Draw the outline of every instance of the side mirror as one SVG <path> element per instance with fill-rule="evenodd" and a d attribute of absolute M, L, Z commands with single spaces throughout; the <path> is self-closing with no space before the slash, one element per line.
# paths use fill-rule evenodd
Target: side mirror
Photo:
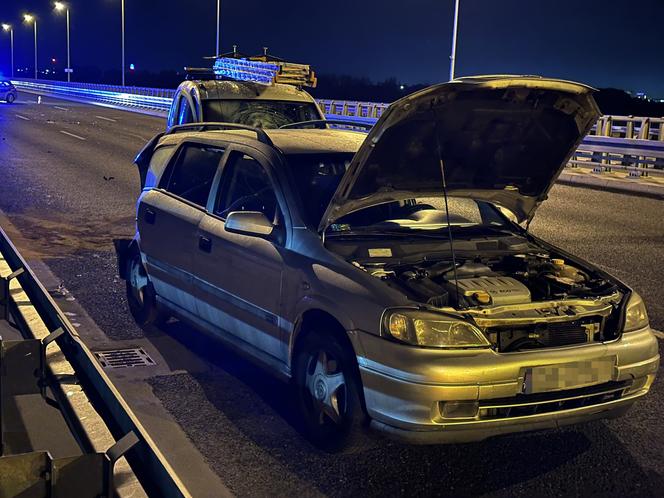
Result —
<path fill-rule="evenodd" d="M 252 236 L 267 237 L 271 235 L 274 229 L 272 222 L 266 217 L 264 213 L 255 211 L 235 211 L 228 214 L 224 226 L 226 230 L 230 232 Z"/>

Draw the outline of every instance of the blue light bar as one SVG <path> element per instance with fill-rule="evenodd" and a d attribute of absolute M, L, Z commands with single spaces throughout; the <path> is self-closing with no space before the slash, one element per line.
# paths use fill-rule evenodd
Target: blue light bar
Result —
<path fill-rule="evenodd" d="M 280 68 L 275 64 L 257 61 L 250 61 L 245 59 L 225 58 L 216 59 L 213 69 L 216 75 L 240 81 L 250 81 L 266 85 L 270 85 L 274 83 Z"/>

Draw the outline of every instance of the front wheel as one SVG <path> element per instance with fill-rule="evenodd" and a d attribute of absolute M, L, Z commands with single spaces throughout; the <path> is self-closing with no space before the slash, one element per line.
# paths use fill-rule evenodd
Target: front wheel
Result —
<path fill-rule="evenodd" d="M 10 93 L 11 94 L 8 94 L 6 98 L 6 102 L 9 104 L 12 104 L 15 100 L 16 99 L 15 95 Z"/>
<path fill-rule="evenodd" d="M 156 299 L 156 294 L 143 265 L 139 254 L 137 252 L 133 254 L 128 262 L 126 286 L 127 295 L 127 299 L 130 311 L 137 324 L 142 327 L 153 324 L 157 325 L 166 321 L 168 316 L 158 309 Z"/>
<path fill-rule="evenodd" d="M 306 434 L 315 445 L 328 452 L 353 452 L 365 448 L 369 440 L 366 434 L 367 418 L 362 407 L 360 392 L 361 388 L 353 353 L 341 345 L 332 334 L 311 334 L 306 337 L 295 358 L 295 378 L 300 412 Z"/>

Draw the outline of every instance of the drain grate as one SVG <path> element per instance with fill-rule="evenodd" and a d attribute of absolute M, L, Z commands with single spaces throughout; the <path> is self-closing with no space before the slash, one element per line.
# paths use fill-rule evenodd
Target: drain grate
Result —
<path fill-rule="evenodd" d="M 157 363 L 141 348 L 134 348 L 132 349 L 126 349 L 96 352 L 94 354 L 104 369 L 108 369 L 127 368 L 141 366 L 153 366 Z"/>

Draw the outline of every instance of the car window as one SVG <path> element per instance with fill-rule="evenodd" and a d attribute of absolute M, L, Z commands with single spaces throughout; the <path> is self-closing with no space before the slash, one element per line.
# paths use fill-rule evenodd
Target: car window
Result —
<path fill-rule="evenodd" d="M 449 196 L 446 206 L 444 197 L 438 197 L 415 198 L 402 201 L 388 202 L 365 208 L 345 216 L 336 221 L 337 225 L 347 227 L 343 229 L 358 229 L 362 227 L 385 228 L 406 228 L 412 230 L 440 230 L 448 226 L 448 219 L 451 226 L 460 227 L 496 226 L 504 225 L 504 220 L 498 215 L 497 210 L 488 203 L 467 198 Z M 447 215 L 449 210 L 449 219 Z"/>
<path fill-rule="evenodd" d="M 156 187 L 158 182 L 161 177 L 172 154 L 175 147 L 176 146 L 170 145 L 159 147 L 153 152 L 147 172 L 145 181 L 144 188 L 152 188 Z"/>
<path fill-rule="evenodd" d="M 173 194 L 201 206 L 206 205 L 214 177 L 223 154 L 223 149 L 198 145 L 188 144 L 181 149 L 175 161 L 170 164 L 163 177 L 160 186 Z"/>
<path fill-rule="evenodd" d="M 192 112 L 191 107 L 186 97 L 182 96 L 181 99 L 180 107 L 179 111 L 178 124 L 185 124 L 193 122 L 193 116 Z"/>
<path fill-rule="evenodd" d="M 330 153 L 326 154 L 291 154 L 285 158 L 292 177 L 295 183 L 296 191 L 302 202 L 303 216 L 308 225 L 317 227 L 322 216 L 348 167 L 353 157 L 353 153 Z"/>
<path fill-rule="evenodd" d="M 236 154 L 231 157 L 225 168 L 217 200 L 215 204 L 215 214 L 225 219 L 228 213 L 236 211 L 256 211 L 264 213 L 269 220 L 275 221 L 277 217 L 278 203 L 273 185 L 265 169 L 259 162 L 247 155 L 241 154 Z"/>
<path fill-rule="evenodd" d="M 276 128 L 291 123 L 321 119 L 317 105 L 312 102 L 289 102 L 285 101 L 229 99 L 225 100 L 203 100 L 204 120 L 208 122 L 222 122 L 235 123 L 264 128 Z"/>

